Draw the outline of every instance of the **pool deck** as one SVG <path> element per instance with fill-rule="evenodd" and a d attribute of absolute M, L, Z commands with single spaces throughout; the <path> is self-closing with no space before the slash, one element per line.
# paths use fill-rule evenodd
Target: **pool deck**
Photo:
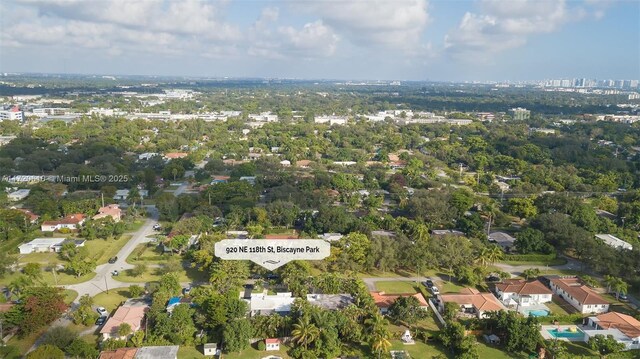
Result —
<path fill-rule="evenodd" d="M 547 312 L 548 313 L 550 313 L 550 310 L 546 305 L 542 304 L 532 304 L 534 305 L 525 306 L 521 306 L 518 308 L 518 312 L 524 316 L 528 316 L 528 312 L 531 311 L 536 311 L 543 310 Z"/>
<path fill-rule="evenodd" d="M 582 329 L 577 325 L 558 325 L 560 326 L 552 325 L 542 325 L 540 332 L 543 338 L 547 340 L 555 340 L 555 339 L 564 341 L 577 342 L 585 342 L 586 335 Z M 561 337 L 556 338 L 549 333 L 548 330 L 553 330 L 558 329 L 562 332 L 570 328 L 577 328 L 579 332 L 583 333 L 582 337 L 571 338 Z"/>

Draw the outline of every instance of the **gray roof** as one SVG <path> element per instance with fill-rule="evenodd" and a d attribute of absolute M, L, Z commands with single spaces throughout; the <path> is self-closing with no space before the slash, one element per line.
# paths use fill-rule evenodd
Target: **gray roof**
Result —
<path fill-rule="evenodd" d="M 354 302 L 354 300 L 352 296 L 348 294 L 307 294 L 307 301 L 310 303 L 325 309 L 330 310 L 342 309 L 342 308 L 346 307 Z"/>
<path fill-rule="evenodd" d="M 142 347 L 138 349 L 134 358 L 137 359 L 176 359 L 178 354 L 179 346 L 175 345 L 173 346 L 150 346 Z"/>
<path fill-rule="evenodd" d="M 206 349 L 216 349 L 217 347 L 217 343 L 207 343 L 202 346 Z"/>

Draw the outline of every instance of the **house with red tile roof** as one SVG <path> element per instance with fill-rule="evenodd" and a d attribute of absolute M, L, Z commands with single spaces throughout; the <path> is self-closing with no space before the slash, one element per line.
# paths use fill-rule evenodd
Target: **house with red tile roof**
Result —
<path fill-rule="evenodd" d="M 386 314 L 391 306 L 398 298 L 403 297 L 407 297 L 411 296 L 416 298 L 418 300 L 420 307 L 426 310 L 428 309 L 428 303 L 424 297 L 421 293 L 417 293 L 412 295 L 408 294 L 387 294 L 382 291 L 375 291 L 370 293 L 376 305 L 379 309 L 382 314 Z"/>
<path fill-rule="evenodd" d="M 523 307 L 551 302 L 553 292 L 541 282 L 538 280 L 528 281 L 516 279 L 509 279 L 497 284 L 494 287 L 494 291 L 498 299 L 507 306 L 512 305 Z"/>
<path fill-rule="evenodd" d="M 454 293 L 444 294 L 440 296 L 439 309 L 442 313 L 445 307 L 445 303 L 454 303 L 460 306 L 461 311 L 468 314 L 472 314 L 481 319 L 487 317 L 489 312 L 504 310 L 507 308 L 491 293 L 481 292 L 473 288 L 464 288 L 458 293 Z"/>
<path fill-rule="evenodd" d="M 27 209 L 18 208 L 14 209 L 17 210 L 25 214 L 31 224 L 36 223 L 40 217 L 29 210 Z"/>
<path fill-rule="evenodd" d="M 609 309 L 609 302 L 582 282 L 578 277 L 559 277 L 550 279 L 550 288 L 554 293 L 569 303 L 581 313 L 585 314 L 592 313 L 606 313 Z"/>
<path fill-rule="evenodd" d="M 116 204 L 111 204 L 106 206 L 99 208 L 98 212 L 99 213 L 94 216 L 91 218 L 95 220 L 103 218 L 110 217 L 116 222 L 118 222 L 121 220 L 122 212 L 118 205 Z"/>
<path fill-rule="evenodd" d="M 633 317 L 628 315 L 616 312 L 611 312 L 587 318 L 585 327 L 582 329 L 589 338 L 599 334 L 607 336 L 612 335 L 617 342 L 624 344 L 626 350 L 636 349 L 640 349 L 640 321 Z"/>
<path fill-rule="evenodd" d="M 67 216 L 59 220 L 50 221 L 46 221 L 41 224 L 41 231 L 46 232 L 51 232 L 62 229 L 77 230 L 84 222 L 86 218 L 84 214 L 76 213 Z"/>
<path fill-rule="evenodd" d="M 113 316 L 108 319 L 100 331 L 103 341 L 110 338 L 119 339 L 128 339 L 118 336 L 118 329 L 123 323 L 127 323 L 131 328 L 132 333 L 137 331 L 143 329 L 143 323 L 144 317 L 149 308 L 147 304 L 138 302 L 128 301 L 117 309 Z"/>
<path fill-rule="evenodd" d="M 138 349 L 136 348 L 119 348 L 119 349 L 108 351 L 104 351 L 100 353 L 99 359 L 134 359 Z"/>
<path fill-rule="evenodd" d="M 164 157 L 165 160 L 169 160 L 174 159 L 184 158 L 188 156 L 188 153 L 182 152 L 168 152 L 170 153 L 165 153 L 163 157 Z"/>

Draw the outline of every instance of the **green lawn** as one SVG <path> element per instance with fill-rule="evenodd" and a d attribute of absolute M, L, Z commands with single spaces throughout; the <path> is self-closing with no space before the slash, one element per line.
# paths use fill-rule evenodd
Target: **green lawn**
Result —
<path fill-rule="evenodd" d="M 160 264 L 166 261 L 171 255 L 163 254 L 157 250 L 157 245 L 153 243 L 143 243 L 138 245 L 126 260 L 129 263 L 134 265 L 139 263 L 152 264 Z"/>
<path fill-rule="evenodd" d="M 85 245 L 88 247 L 92 257 L 98 265 L 102 264 L 107 263 L 108 259 L 115 256 L 126 243 L 131 239 L 131 235 L 126 234 L 121 236 L 117 239 L 110 239 L 106 240 L 102 239 L 96 239 L 89 241 L 87 241 Z"/>
<path fill-rule="evenodd" d="M 459 285 L 449 281 L 446 281 L 442 282 L 436 283 L 436 285 L 441 293 L 459 293 L 460 291 L 461 290 L 465 288 L 465 286 Z"/>
<path fill-rule="evenodd" d="M 19 349 L 20 353 L 26 353 L 31 347 L 35 342 L 37 338 L 45 332 L 47 328 L 37 332 L 30 335 L 19 338 L 17 335 L 12 337 L 7 343 L 7 345 L 15 346 Z"/>
<path fill-rule="evenodd" d="M 202 353 L 199 346 L 198 348 L 189 346 L 181 345 L 179 348 L 178 354 L 178 358 L 183 359 L 187 359 L 206 358 Z"/>
<path fill-rule="evenodd" d="M 550 260 L 536 261 L 512 261 L 508 260 L 500 261 L 502 263 L 514 266 L 552 266 L 563 265 L 567 263 L 566 259 L 562 257 L 558 257 Z"/>
<path fill-rule="evenodd" d="M 19 258 L 19 263 L 39 263 L 43 265 L 43 266 L 47 266 L 53 264 L 65 264 L 67 261 L 62 260 L 58 254 L 51 252 L 45 253 L 33 253 L 21 255 Z"/>
<path fill-rule="evenodd" d="M 65 298 L 65 303 L 69 304 L 73 302 L 78 296 L 78 294 L 76 291 L 68 289 L 66 289 L 63 291 Z"/>
<path fill-rule="evenodd" d="M 383 291 L 388 294 L 413 294 L 418 292 L 415 287 L 421 284 L 414 282 L 392 281 L 381 281 L 375 283 L 376 289 L 379 291 Z"/>
<path fill-rule="evenodd" d="M 135 232 L 139 230 L 144 224 L 146 220 L 147 219 L 137 219 L 132 222 L 128 222 L 126 228 L 126 232 Z"/>
<path fill-rule="evenodd" d="M 128 271 L 121 272 L 117 278 L 119 281 L 129 283 L 143 283 L 157 281 L 162 277 L 157 272 L 157 268 L 148 268 L 147 272 L 141 275 L 136 277 L 130 276 Z M 180 282 L 199 282 L 208 280 L 206 273 L 200 271 L 194 268 L 182 268 L 179 272 L 175 272 L 179 275 Z"/>
<path fill-rule="evenodd" d="M 40 282 L 51 285 L 64 285 L 75 284 L 83 282 L 88 280 L 94 277 L 95 273 L 93 272 L 83 276 L 79 277 L 72 275 L 59 271 L 57 271 L 55 275 L 50 271 L 43 271 L 41 277 Z M 7 273 L 4 277 L 0 278 L 0 286 L 5 286 L 10 283 L 18 277 L 22 275 L 20 272 L 15 272 L 11 273 Z"/>
<path fill-rule="evenodd" d="M 556 300 L 552 302 L 546 303 L 545 304 L 550 310 L 553 315 L 566 315 L 570 314 L 570 313 L 557 303 L 556 302 L 556 301 L 560 301 L 562 299 L 556 299 Z M 569 304 L 567 303 L 560 303 L 565 306 Z"/>
<path fill-rule="evenodd" d="M 610 302 L 610 311 L 614 311 L 633 316 L 639 315 L 639 312 L 631 307 L 628 303 L 622 302 L 616 299 L 614 295 L 606 294 L 602 294 L 604 299 Z"/>
<path fill-rule="evenodd" d="M 129 293 L 127 288 L 116 288 L 118 289 L 109 290 L 109 294 L 105 291 L 94 296 L 94 304 L 97 306 L 101 306 L 106 308 L 110 313 L 114 310 L 123 302 L 130 298 Z"/>

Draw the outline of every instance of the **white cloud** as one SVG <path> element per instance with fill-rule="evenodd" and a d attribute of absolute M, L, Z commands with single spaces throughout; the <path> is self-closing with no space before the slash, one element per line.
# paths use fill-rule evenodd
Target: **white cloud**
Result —
<path fill-rule="evenodd" d="M 277 26 L 277 21 L 279 17 L 279 10 L 275 8 L 264 8 L 259 17 L 249 30 L 248 35 L 250 43 L 247 53 L 252 56 L 279 59 L 290 57 L 301 58 L 313 58 L 330 56 L 334 54 L 340 37 L 320 20 L 304 24 L 299 30 L 292 26 Z"/>
<path fill-rule="evenodd" d="M 508 1 L 500 0 L 483 0 L 480 4 L 481 14 L 466 12 L 458 27 L 448 33 L 445 37 L 445 50 L 451 55 L 456 57 L 485 60 L 495 53 L 524 45 L 530 36 L 558 31 L 566 23 L 583 19 L 586 14 L 586 10 L 580 6 L 569 7 L 565 0 L 512 0 Z"/>
<path fill-rule="evenodd" d="M 335 1 L 331 0 L 323 1 L 304 2 L 296 4 L 294 8 L 319 16 L 327 26 L 334 28 L 338 33 L 343 34 L 353 43 L 363 46 L 382 46 L 407 50 L 421 46 L 423 32 L 429 21 L 428 4 L 426 0 L 397 0 L 393 1 L 383 0 L 357 1 Z"/>

